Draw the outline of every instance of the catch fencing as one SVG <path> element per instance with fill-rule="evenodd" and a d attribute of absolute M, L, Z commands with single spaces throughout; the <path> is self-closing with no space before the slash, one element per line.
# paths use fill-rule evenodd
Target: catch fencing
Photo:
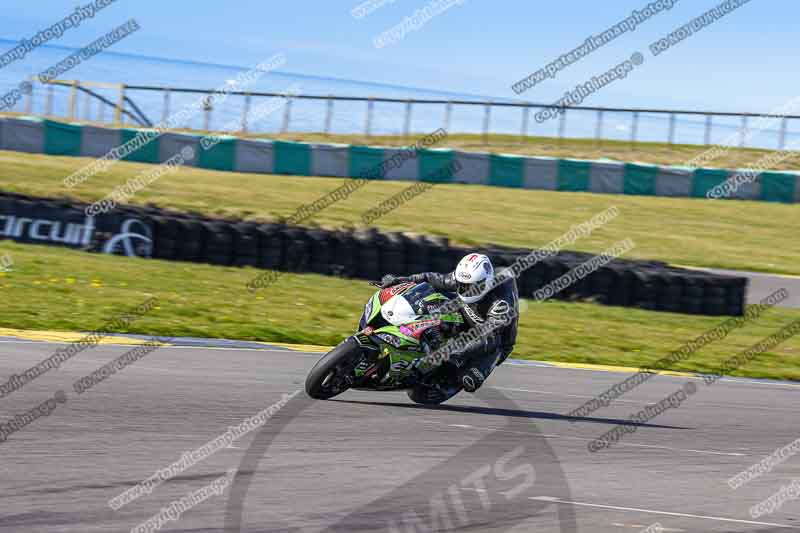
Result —
<path fill-rule="evenodd" d="M 202 114 L 184 125 L 188 129 L 211 131 L 238 120 L 241 133 L 284 133 L 317 132 L 325 134 L 402 135 L 408 137 L 440 127 L 450 132 L 481 134 L 483 144 L 491 144 L 493 134 L 505 136 L 498 142 L 509 143 L 529 137 L 553 137 L 563 141 L 570 138 L 591 139 L 599 146 L 605 141 L 650 142 L 701 145 L 729 144 L 733 135 L 733 146 L 784 149 L 793 140 L 800 140 L 800 115 L 788 114 L 772 117 L 754 112 L 726 112 L 703 110 L 585 106 L 564 107 L 557 120 L 543 124 L 531 119 L 539 112 L 553 107 L 553 103 L 538 103 L 501 99 L 491 100 L 467 99 L 403 98 L 380 96 L 350 96 L 315 94 L 288 94 L 280 92 L 231 91 L 223 104 L 215 107 L 212 96 L 215 90 L 167 86 L 115 84 L 76 80 L 54 80 L 47 85 L 34 85 L 33 91 L 13 107 L 13 111 L 45 117 L 123 126 L 128 125 L 148 127 L 172 115 L 191 99 L 208 96 Z M 283 110 L 264 120 L 254 120 L 253 113 L 261 101 L 276 98 L 288 98 Z M 767 117 L 773 124 L 758 127 Z M 755 125 L 759 133 L 754 136 L 751 128 Z"/>

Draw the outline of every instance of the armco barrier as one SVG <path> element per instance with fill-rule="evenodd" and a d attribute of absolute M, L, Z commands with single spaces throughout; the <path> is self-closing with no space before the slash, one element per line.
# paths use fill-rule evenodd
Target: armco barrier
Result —
<path fill-rule="evenodd" d="M 351 231 L 331 230 L 208 218 L 198 215 L 148 207 L 120 206 L 108 214 L 92 218 L 84 215 L 86 204 L 65 200 L 35 198 L 14 194 L 0 193 L 0 237 L 28 243 L 68 246 L 89 251 L 144 256 L 166 260 L 199 262 L 228 266 L 250 266 L 255 268 L 320 274 L 374 280 L 387 273 L 404 274 L 427 271 L 450 271 L 463 255 L 473 250 L 449 245 L 447 238 L 399 233 L 381 233 L 374 229 Z M 673 267 L 661 262 L 617 259 L 554 296 L 563 300 L 589 300 L 608 305 L 705 315 L 743 315 L 748 279 L 712 274 Z M 563 251 L 536 264 L 521 274 L 518 280 L 521 297 L 531 297 L 534 292 L 593 257 L 587 253 Z M 530 250 L 490 245 L 478 249 L 491 257 L 498 268 L 506 267 Z"/>
<path fill-rule="evenodd" d="M 709 191 L 740 170 L 693 169 L 601 160 L 594 161 L 466 152 L 443 149 L 422 149 L 416 157 L 405 161 L 397 168 L 393 164 L 381 179 L 424 181 L 452 161 L 457 161 L 456 172 L 446 181 L 454 183 L 546 190 L 656 196 L 705 198 Z M 187 146 L 193 147 L 199 156 L 189 164 L 212 170 L 278 174 L 342 177 L 362 177 L 364 172 L 378 167 L 394 155 L 399 148 L 314 144 L 282 141 L 250 140 L 226 137 L 208 151 L 199 146 L 200 137 L 195 135 L 166 133 L 125 157 L 127 161 L 158 163 L 165 161 Z M 138 130 L 101 128 L 68 124 L 30 117 L 14 118 L 0 118 L 0 149 L 68 156 L 102 156 L 112 147 L 124 143 L 135 137 Z M 731 199 L 800 203 L 800 173 L 784 172 L 763 172 L 730 194 Z"/>

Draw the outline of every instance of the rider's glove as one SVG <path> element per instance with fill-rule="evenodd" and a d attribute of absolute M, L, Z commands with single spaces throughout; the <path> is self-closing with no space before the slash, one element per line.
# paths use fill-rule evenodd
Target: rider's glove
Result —
<path fill-rule="evenodd" d="M 425 331 L 424 337 L 424 341 L 431 349 L 435 350 L 439 348 L 444 341 L 444 337 L 439 327 L 434 327 Z"/>
<path fill-rule="evenodd" d="M 401 276 L 396 276 L 391 274 L 387 274 L 381 279 L 380 286 L 383 289 L 397 284 L 403 282 L 409 281 L 409 278 Z"/>

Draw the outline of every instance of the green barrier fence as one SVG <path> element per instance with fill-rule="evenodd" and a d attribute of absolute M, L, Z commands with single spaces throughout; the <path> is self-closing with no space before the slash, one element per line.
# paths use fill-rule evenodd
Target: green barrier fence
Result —
<path fill-rule="evenodd" d="M 283 141 L 276 141 L 273 143 L 274 153 L 274 173 L 279 174 L 306 175 L 310 175 L 311 171 L 311 153 L 309 144 Z"/>
<path fill-rule="evenodd" d="M 82 128 L 78 125 L 69 124 L 48 120 L 44 120 L 44 152 L 49 155 L 68 156 L 80 156 L 81 150 Z"/>
<path fill-rule="evenodd" d="M 446 172 L 462 152 L 439 148 L 420 149 L 417 155 L 417 176 L 421 181 L 486 183 L 493 186 L 520 188 L 546 182 L 534 173 L 543 171 L 524 156 L 504 154 L 482 154 L 473 158 L 463 157 L 464 165 L 476 165 L 453 175 Z M 197 167 L 211 170 L 274 173 L 305 176 L 311 175 L 314 145 L 299 142 L 273 141 L 264 155 L 239 144 L 237 137 L 223 136 L 216 145 L 207 150 L 198 145 Z M 90 144 L 101 142 L 98 135 L 85 136 L 83 126 L 32 117 L 2 118 L 2 133 L 0 148 L 61 156 L 79 156 L 83 153 L 97 153 L 101 147 Z M 724 182 L 738 171 L 707 168 L 696 169 L 681 180 L 681 187 L 664 187 L 664 167 L 640 163 L 618 163 L 619 169 L 612 168 L 611 174 L 622 177 L 622 186 L 610 189 L 629 195 L 643 195 L 688 196 L 704 199 L 709 191 Z M 742 186 L 731 198 L 787 203 L 800 203 L 800 174 L 776 171 L 761 173 L 758 186 Z M 347 164 L 347 171 L 342 168 L 329 175 L 339 176 L 347 172 L 354 178 L 384 179 L 382 171 L 386 155 L 384 148 L 368 146 L 347 146 L 347 163 L 340 157 L 337 164 L 321 158 L 321 169 Z M 132 142 L 132 150 L 121 158 L 125 161 L 160 164 L 161 139 L 155 129 L 123 129 L 119 130 L 121 146 Z M 592 170 L 595 162 L 561 158 L 557 164 L 557 191 L 592 191 Z M 607 179 L 610 162 L 605 161 L 597 176 Z M 594 190 L 610 190 L 598 183 Z M 109 150 L 105 144 L 101 150 Z"/>
<path fill-rule="evenodd" d="M 489 185 L 518 188 L 524 187 L 524 158 L 519 156 L 490 154 Z"/>
<path fill-rule="evenodd" d="M 706 198 L 708 191 L 725 182 L 730 175 L 730 171 L 717 169 L 696 169 L 694 175 L 692 182 L 692 196 L 696 198 Z"/>
<path fill-rule="evenodd" d="M 378 179 L 383 178 L 380 168 L 384 161 L 384 149 L 365 146 L 349 146 L 349 158 L 350 176 L 355 178 Z"/>
<path fill-rule="evenodd" d="M 562 191 L 585 192 L 589 190 L 589 184 L 591 172 L 591 163 L 587 161 L 581 161 L 565 159 L 559 160 L 558 190 Z"/>
<path fill-rule="evenodd" d="M 793 175 L 769 172 L 761 173 L 762 185 L 762 194 L 761 199 L 765 201 L 792 203 L 795 201 L 795 183 L 797 178 Z"/>
<path fill-rule="evenodd" d="M 441 150 L 421 149 L 418 155 L 418 175 L 422 181 L 441 183 L 448 183 L 453 181 L 453 175 L 443 170 L 453 163 L 454 159 L 454 154 L 452 150 Z"/>
<path fill-rule="evenodd" d="M 198 145 L 199 156 L 197 165 L 201 168 L 225 171 L 235 171 L 236 147 L 236 137 L 220 137 L 218 142 L 208 149 L 203 148 L 202 143 Z"/>
<path fill-rule="evenodd" d="M 123 146 L 130 141 L 136 140 L 137 134 L 142 134 L 136 142 L 135 150 L 123 157 L 123 160 L 127 161 L 145 163 L 160 163 L 160 139 L 155 136 L 155 130 L 144 130 L 122 129 L 121 134 L 121 141 Z M 148 138 L 150 138 L 149 142 L 145 143 Z"/>
<path fill-rule="evenodd" d="M 656 191 L 656 181 L 658 173 L 658 167 L 654 165 L 649 165 L 625 163 L 623 190 L 624 194 L 635 195 L 655 195 Z"/>

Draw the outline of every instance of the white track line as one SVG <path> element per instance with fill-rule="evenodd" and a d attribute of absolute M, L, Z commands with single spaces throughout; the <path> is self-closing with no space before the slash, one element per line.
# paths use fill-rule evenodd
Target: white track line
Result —
<path fill-rule="evenodd" d="M 509 359 L 502 364 L 513 366 L 541 367 L 546 368 L 561 368 L 551 364 L 545 362 L 541 362 L 529 360 L 525 360 Z"/>
<path fill-rule="evenodd" d="M 482 431 L 494 431 L 502 433 L 516 434 L 525 435 L 533 437 L 552 438 L 559 438 L 569 440 L 575 440 L 587 442 L 595 440 L 590 438 L 553 434 L 542 434 L 538 435 L 530 432 L 507 430 L 500 428 L 481 427 L 463 424 L 449 424 L 446 426 L 461 429 L 470 429 Z M 744 457 L 752 454 L 733 452 L 723 452 L 707 450 L 689 449 L 676 448 L 657 445 L 640 444 L 623 442 L 617 442 L 614 446 L 625 446 L 665 450 L 675 452 L 684 452 L 711 455 L 715 455 L 739 457 Z M 440 425 L 441 421 L 435 421 L 425 420 L 429 423 L 436 423 Z"/>
<path fill-rule="evenodd" d="M 795 529 L 800 529 L 800 526 L 776 523 L 770 523 L 721 517 L 672 512 L 638 508 L 615 506 L 563 500 L 555 497 L 545 497 L 531 497 L 528 499 L 557 503 L 580 506 L 599 508 L 613 510 L 639 512 L 649 514 L 701 519 L 715 521 L 756 525 L 777 527 Z"/>
<path fill-rule="evenodd" d="M 644 530 L 650 526 L 642 524 L 628 524 L 613 522 L 611 525 L 619 527 L 631 528 L 632 529 Z M 685 529 L 669 528 L 667 527 L 659 526 L 658 531 L 661 532 L 685 532 Z"/>

